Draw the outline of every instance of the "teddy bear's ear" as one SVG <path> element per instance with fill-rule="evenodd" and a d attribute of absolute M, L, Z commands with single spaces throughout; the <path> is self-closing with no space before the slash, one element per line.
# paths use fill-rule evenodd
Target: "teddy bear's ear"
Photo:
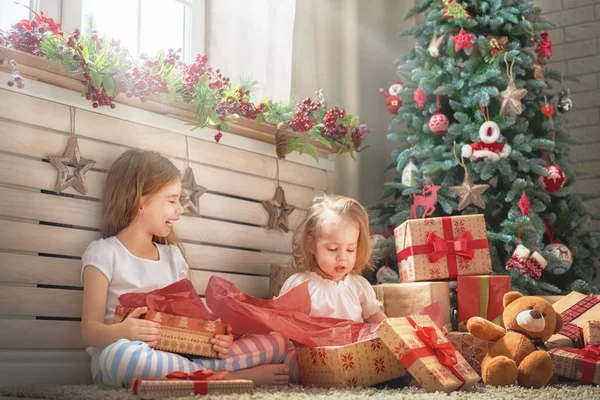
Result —
<path fill-rule="evenodd" d="M 560 332 L 563 326 L 563 320 L 561 314 L 557 313 L 556 314 L 556 324 L 554 332 L 556 334 Z"/>
<path fill-rule="evenodd" d="M 515 300 L 523 296 L 522 294 L 516 291 L 512 291 L 506 293 L 503 298 L 503 305 L 505 309 L 510 303 L 511 303 Z"/>

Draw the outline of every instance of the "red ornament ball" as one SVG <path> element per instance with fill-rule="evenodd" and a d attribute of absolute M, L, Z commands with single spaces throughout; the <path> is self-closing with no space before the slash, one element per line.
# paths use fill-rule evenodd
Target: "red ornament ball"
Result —
<path fill-rule="evenodd" d="M 449 125 L 449 121 L 447 117 L 443 114 L 438 112 L 430 117 L 428 124 L 429 129 L 435 134 L 438 135 L 442 135 L 446 133 Z"/>
<path fill-rule="evenodd" d="M 547 191 L 552 193 L 559 191 L 563 187 L 566 180 L 565 174 L 559 166 L 555 165 L 549 165 L 545 167 L 549 174 L 548 176 L 540 176 L 539 179 L 540 186 Z"/>

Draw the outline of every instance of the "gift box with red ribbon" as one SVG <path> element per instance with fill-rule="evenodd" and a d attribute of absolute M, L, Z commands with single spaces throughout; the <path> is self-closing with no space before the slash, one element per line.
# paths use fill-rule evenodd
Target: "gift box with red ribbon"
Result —
<path fill-rule="evenodd" d="M 600 345 L 600 319 L 596 319 L 594 320 L 590 320 L 585 323 L 583 330 L 584 345 L 588 346 L 589 345 Z"/>
<path fill-rule="evenodd" d="M 401 282 L 424 281 L 454 279 L 460 275 L 491 275 L 492 269 L 485 222 L 483 215 L 468 215 L 436 218 L 414 219 L 408 220 L 394 230 L 400 280 Z"/>
<path fill-rule="evenodd" d="M 584 346 L 584 342 L 583 329 L 587 321 L 600 319 L 600 296 L 588 295 L 573 291 L 568 295 L 554 303 L 553 306 L 556 312 L 560 313 L 563 320 L 563 326 L 560 332 L 554 335 L 545 343 L 548 348 L 568 347 L 581 348 Z"/>
<path fill-rule="evenodd" d="M 453 331 L 446 334 L 447 339 L 455 346 L 457 350 L 473 368 L 477 374 L 481 375 L 481 363 L 494 342 L 484 341 L 474 336 L 468 332 L 457 332 Z"/>
<path fill-rule="evenodd" d="M 458 320 L 459 324 L 466 321 L 473 316 L 478 316 L 491 321 L 503 327 L 502 314 L 504 309 L 503 300 L 504 295 L 511 290 L 510 276 L 504 275 L 483 275 L 481 276 L 459 276 L 457 279 Z"/>
<path fill-rule="evenodd" d="M 437 391 L 451 392 L 456 390 L 467 389 L 480 382 L 480 377 L 428 316 L 415 316 L 403 318 L 393 318 L 385 320 L 380 326 L 378 333 L 382 341 L 393 353 L 418 383 L 421 387 L 430 392 Z"/>
<path fill-rule="evenodd" d="M 170 374 L 164 379 L 140 378 L 133 379 L 130 383 L 130 389 L 132 393 L 143 399 L 152 399 L 182 397 L 198 395 L 217 394 L 252 394 L 254 386 L 253 381 L 249 380 L 226 380 L 227 372 L 221 372 L 217 374 L 209 370 L 192 372 L 190 374 L 178 371 Z"/>
<path fill-rule="evenodd" d="M 552 359 L 554 366 L 554 375 L 573 379 L 587 383 L 596 384 L 600 384 L 600 345 L 589 345 L 581 349 L 561 348 L 550 349 L 549 353 Z"/>

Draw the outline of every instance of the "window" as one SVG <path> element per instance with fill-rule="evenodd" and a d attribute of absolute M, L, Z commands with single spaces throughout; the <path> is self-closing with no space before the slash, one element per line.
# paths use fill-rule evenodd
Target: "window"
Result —
<path fill-rule="evenodd" d="M 25 7 L 22 5 L 26 5 L 30 7 L 35 10 L 37 6 L 37 1 L 33 0 L 26 0 L 19 2 L 22 4 L 12 1 L 4 1 L 0 2 L 0 29 L 5 31 L 9 29 L 12 25 L 19 21 L 23 19 L 29 19 L 33 17 L 33 14 Z"/>

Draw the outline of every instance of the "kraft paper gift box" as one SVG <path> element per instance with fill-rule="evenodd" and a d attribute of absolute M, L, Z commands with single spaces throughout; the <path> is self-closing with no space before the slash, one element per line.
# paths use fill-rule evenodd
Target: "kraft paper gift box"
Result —
<path fill-rule="evenodd" d="M 583 330 L 583 337 L 585 346 L 592 345 L 600 345 L 600 319 L 595 320 L 588 320 L 585 324 Z"/>
<path fill-rule="evenodd" d="M 296 346 L 296 353 L 301 383 L 306 386 L 327 387 L 367 387 L 401 377 L 406 373 L 405 369 L 383 343 L 377 338 L 342 346 L 302 347 Z"/>
<path fill-rule="evenodd" d="M 383 343 L 387 346 L 423 389 L 430 392 L 439 391 L 450 392 L 463 389 L 467 389 L 480 382 L 480 377 L 428 316 L 415 316 L 413 317 L 387 319 L 380 325 L 378 333 Z"/>
<path fill-rule="evenodd" d="M 212 348 L 210 341 L 216 334 L 225 334 L 226 330 L 226 325 L 220 322 L 180 316 L 149 310 L 141 318 L 157 322 L 161 325 L 161 337 L 158 343 L 154 348 L 158 350 L 162 350 L 177 353 L 216 358 L 218 355 Z M 117 306 L 115 312 L 113 324 L 122 322 L 133 309 L 121 306 Z"/>
<path fill-rule="evenodd" d="M 504 309 L 503 302 L 503 297 L 511 288 L 510 276 L 504 275 L 483 275 L 481 276 L 459 276 L 457 279 L 457 294 L 458 322 L 459 324 L 474 316 L 482 317 L 503 327 L 502 314 Z"/>
<path fill-rule="evenodd" d="M 481 362 L 494 342 L 484 341 L 467 332 L 457 332 L 453 331 L 446 334 L 447 339 L 455 346 L 457 350 L 465 359 L 478 375 L 481 375 Z"/>
<path fill-rule="evenodd" d="M 382 284 L 373 286 L 377 298 L 382 304 L 382 310 L 389 318 L 400 317 L 406 317 L 434 302 L 438 300 L 444 315 L 444 325 L 450 324 L 450 295 L 449 282 L 408 282 L 410 283 L 388 284 Z"/>
<path fill-rule="evenodd" d="M 563 321 L 563 328 L 559 333 L 554 335 L 545 343 L 548 348 L 552 348 L 563 347 L 567 348 L 571 347 L 580 348 L 584 347 L 583 333 L 583 329 L 587 321 L 600 319 L 600 297 L 592 295 L 587 295 L 573 291 L 562 299 L 557 301 L 552 305 L 556 312 L 561 314 Z"/>
<path fill-rule="evenodd" d="M 483 215 L 470 215 L 436 218 L 414 219 L 406 221 L 394 230 L 400 282 L 429 281 L 455 279 L 458 275 L 488 275 L 492 273 L 492 269 L 485 222 Z"/>
<path fill-rule="evenodd" d="M 205 395 L 246 394 L 252 394 L 254 386 L 253 381 L 249 380 L 227 380 L 220 377 L 226 376 L 226 372 L 210 376 L 213 371 L 199 371 L 189 374 L 177 371 L 170 374 L 165 379 L 137 378 L 133 379 L 130 383 L 130 389 L 133 394 L 138 396 L 142 399 L 152 399 L 169 398 Z"/>
<path fill-rule="evenodd" d="M 590 345 L 582 349 L 558 348 L 548 350 L 554 365 L 554 375 L 573 379 L 587 383 L 600 384 L 600 346 L 596 345 Z"/>

